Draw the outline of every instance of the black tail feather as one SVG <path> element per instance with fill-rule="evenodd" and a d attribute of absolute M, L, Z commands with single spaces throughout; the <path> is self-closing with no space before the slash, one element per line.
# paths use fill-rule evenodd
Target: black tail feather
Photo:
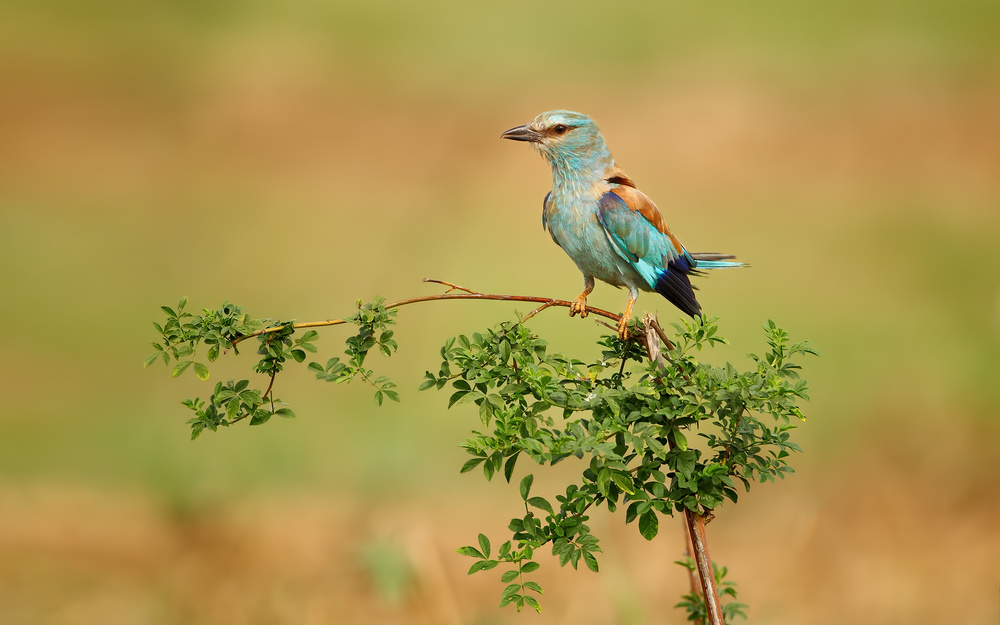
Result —
<path fill-rule="evenodd" d="M 656 292 L 662 295 L 685 314 L 693 317 L 701 314 L 701 308 L 695 296 L 688 274 L 692 272 L 691 266 L 683 256 L 670 262 L 667 268 L 659 277 L 654 288 Z"/>

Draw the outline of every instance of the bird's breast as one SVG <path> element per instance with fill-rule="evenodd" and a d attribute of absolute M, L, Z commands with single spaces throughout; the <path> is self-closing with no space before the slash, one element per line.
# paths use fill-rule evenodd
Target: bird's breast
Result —
<path fill-rule="evenodd" d="M 612 248 L 605 231 L 598 218 L 598 200 L 601 193 L 585 191 L 569 194 L 554 188 L 545 208 L 545 222 L 552 237 L 585 275 L 591 276 L 616 286 L 632 286 L 637 283 L 638 275 Z"/>

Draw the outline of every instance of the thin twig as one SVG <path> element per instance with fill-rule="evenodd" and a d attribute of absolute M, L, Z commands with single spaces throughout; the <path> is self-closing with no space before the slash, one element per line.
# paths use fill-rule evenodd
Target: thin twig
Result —
<path fill-rule="evenodd" d="M 668 350 L 673 350 L 675 347 L 665 334 L 663 330 L 656 319 L 651 316 L 648 316 L 650 322 L 652 326 L 659 338 L 661 340 Z"/>
<path fill-rule="evenodd" d="M 270 396 L 272 392 L 275 379 L 277 374 L 277 370 L 272 370 L 270 376 L 270 380 L 267 388 L 261 398 Z M 272 408 L 273 406 L 273 397 L 270 397 L 272 401 Z"/>
<path fill-rule="evenodd" d="M 542 311 L 551 306 L 556 302 L 552 301 L 549 301 L 536 308 L 521 319 L 520 323 L 524 324 L 523 323 L 537 314 Z"/>
<path fill-rule="evenodd" d="M 422 282 L 429 283 L 435 283 L 450 287 L 446 293 L 456 290 L 463 291 L 467 293 L 474 293 L 476 292 L 465 287 L 462 287 L 449 282 L 435 279 L 424 278 Z"/>
<path fill-rule="evenodd" d="M 440 280 L 425 279 L 425 282 L 438 283 L 449 287 L 449 291 L 456 289 L 466 291 L 462 293 L 447 293 L 405 299 L 385 305 L 386 310 L 392 309 L 415 303 L 444 300 L 481 300 L 504 301 L 517 301 L 543 304 L 541 310 L 553 306 L 570 308 L 574 302 L 542 297 L 532 296 L 489 294 L 476 292 Z M 351 319 L 330 319 L 321 321 L 305 322 L 292 324 L 293 329 L 339 325 L 349 323 Z M 288 325 L 287 324 L 262 329 L 239 337 L 231 341 L 233 346 L 247 339 L 262 335 L 279 331 Z M 620 315 L 601 309 L 587 306 L 586 311 L 602 317 L 616 321 L 620 321 Z"/>

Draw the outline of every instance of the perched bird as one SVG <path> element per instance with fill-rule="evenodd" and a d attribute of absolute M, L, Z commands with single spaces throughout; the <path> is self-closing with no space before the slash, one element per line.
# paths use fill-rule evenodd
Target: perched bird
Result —
<path fill-rule="evenodd" d="M 731 256 L 719 254 L 693 254 L 688 252 L 669 228 L 653 202 L 642 192 L 615 162 L 596 123 L 584 114 L 563 110 L 541 113 L 530 123 L 509 129 L 500 137 L 530 143 L 550 164 L 553 177 L 552 188 L 543 201 L 542 226 L 576 264 L 584 276 L 585 288 L 570 308 L 570 315 L 586 316 L 586 299 L 595 286 L 595 278 L 615 286 L 629 288 L 629 300 L 618 327 L 619 336 L 626 339 L 628 322 L 639 291 L 656 291 L 685 313 L 693 317 L 702 313 L 688 276 L 702 269 L 743 266 L 738 262 L 730 262 Z"/>

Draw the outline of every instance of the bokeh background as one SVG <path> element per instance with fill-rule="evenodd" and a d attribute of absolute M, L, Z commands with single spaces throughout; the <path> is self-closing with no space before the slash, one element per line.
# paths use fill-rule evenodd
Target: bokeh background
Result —
<path fill-rule="evenodd" d="M 404 402 L 375 408 L 369 388 L 318 383 L 302 368 L 278 381 L 300 418 L 189 438 L 181 399 L 210 392 L 189 373 L 173 381 L 164 367 L 141 368 L 160 308 L 186 295 L 195 309 L 231 300 L 262 317 L 311 320 L 347 315 L 357 297 L 397 299 L 438 292 L 420 280 L 432 276 L 485 291 L 573 298 L 582 284 L 576 269 L 540 228 L 539 210 L 550 180 L 546 165 L 524 145 L 500 141 L 499 133 L 553 107 L 584 111 L 598 120 L 618 160 L 658 205 L 691 250 L 734 252 L 753 266 L 702 279 L 700 298 L 732 343 L 705 358 L 746 364 L 745 353 L 764 350 L 761 326 L 769 317 L 821 351 L 804 369 L 813 390 L 796 475 L 726 506 L 709 527 L 712 555 L 731 570 L 754 623 L 993 623 L 1000 617 L 1000 409 L 1000 259 L 1000 4 L 982 0 L 543 3 L 236 1 L 148 3 L 96 0 L 88 3 L 17 1 L 0 4 L 0 328 L 0 622 L 13 624 L 682 623 L 673 605 L 685 588 L 680 521 L 666 519 L 652 544 L 619 517 L 597 512 L 590 525 L 603 540 L 602 574 L 564 569 L 542 557 L 543 615 L 498 610 L 499 573 L 464 576 L 471 561 L 453 552 L 484 530 L 499 544 L 519 506 L 516 488 L 457 472 L 465 458 L 458 445 L 478 420 L 468 407 L 445 410 L 446 394 L 415 392 L 446 336 L 492 326 L 526 308 L 499 303 L 432 303 L 400 311 L 398 356 L 376 364 L 399 382 Z M 591 355 L 601 327 L 549 311 L 532 322 L 560 350 Z M 625 294 L 599 284 L 591 304 L 619 311 Z M 346 333 L 337 327 L 322 332 L 320 357 L 335 355 Z M 639 305 L 670 321 L 678 314 L 662 299 L 645 295 Z M 212 381 L 244 374 L 251 359 L 214 366 Z M 562 475 L 536 471 L 536 491 L 553 493 Z"/>

